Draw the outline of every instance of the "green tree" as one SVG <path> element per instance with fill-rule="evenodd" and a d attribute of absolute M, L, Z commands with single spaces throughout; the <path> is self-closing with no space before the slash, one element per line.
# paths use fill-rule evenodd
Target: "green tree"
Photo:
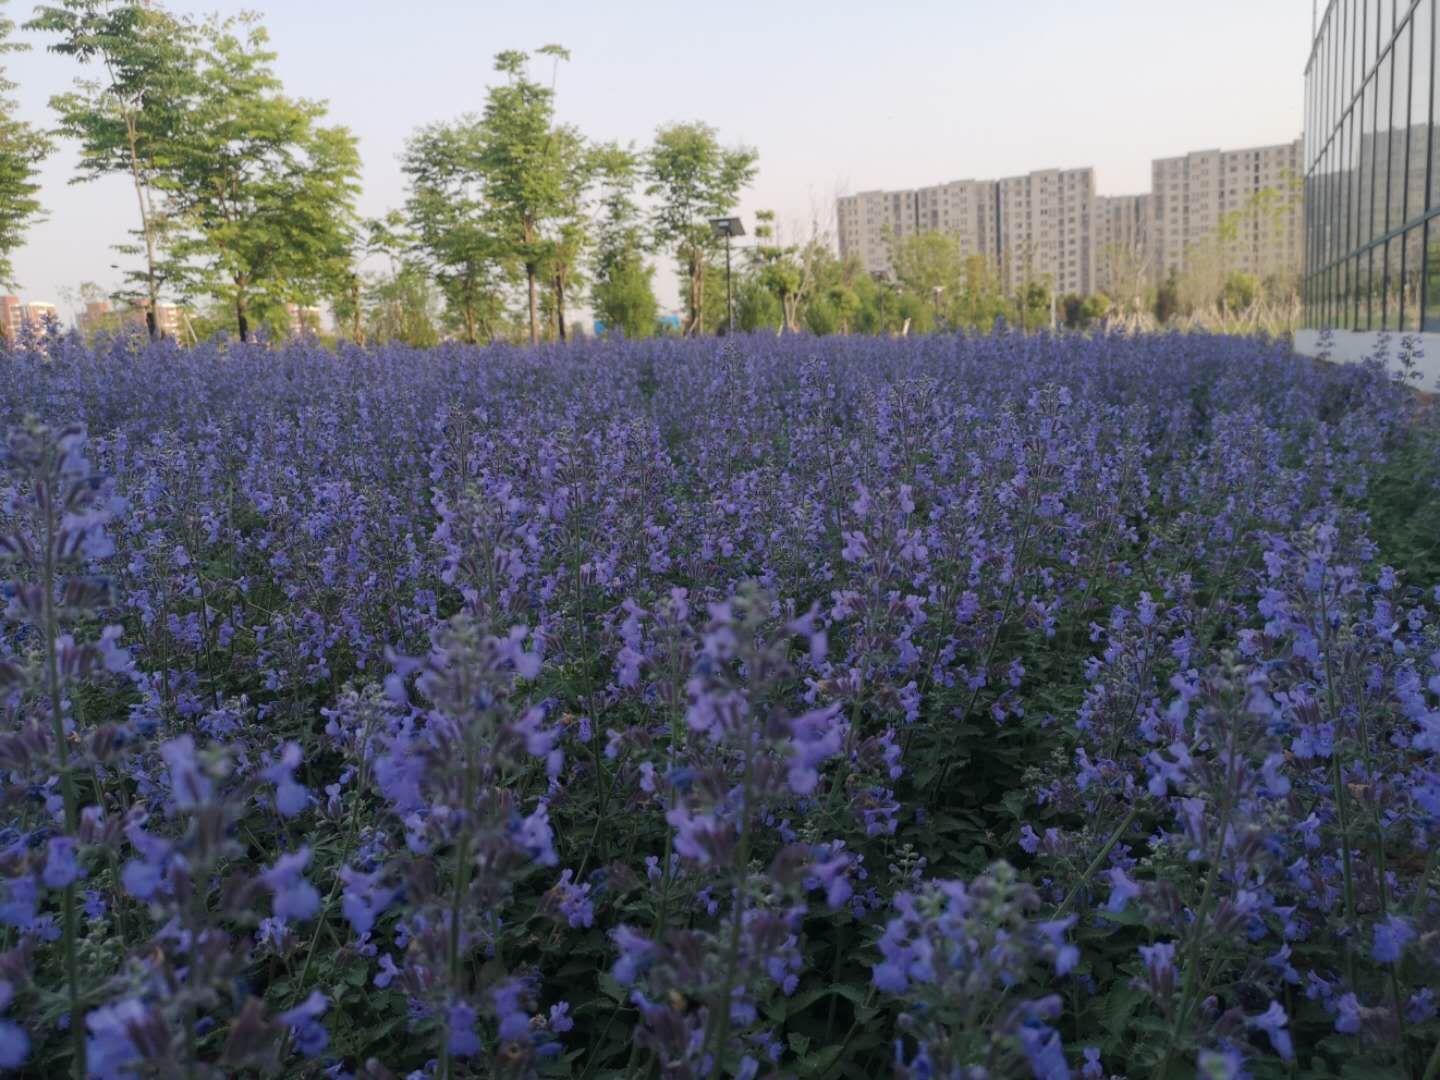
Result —
<path fill-rule="evenodd" d="M 892 240 L 891 255 L 895 277 L 902 287 L 923 299 L 930 299 L 938 289 L 953 296 L 961 288 L 962 266 L 958 237 L 938 231 L 929 231 L 916 235 Z"/>
<path fill-rule="evenodd" d="M 836 327 L 842 335 L 848 334 L 860 309 L 860 299 L 856 290 L 848 285 L 840 283 L 831 287 L 825 295 L 829 308 L 833 311 Z M 812 323 L 811 329 L 819 332 Z"/>
<path fill-rule="evenodd" d="M 11 255 L 21 244 L 29 225 L 40 216 L 42 208 L 36 196 L 39 189 L 34 179 L 39 163 L 49 153 L 50 143 L 44 135 L 29 125 L 15 118 L 16 102 L 8 96 L 17 86 L 5 77 L 4 67 L 0 64 L 0 287 L 9 284 L 13 273 Z M 9 40 L 15 25 L 0 10 L 0 54 L 24 50 L 25 46 Z M 7 0 L 0 0 L 1 8 Z"/>
<path fill-rule="evenodd" d="M 210 21 L 199 31 L 198 86 L 178 130 L 172 154 L 161 172 L 168 209 L 180 231 L 169 246 L 174 265 L 188 292 L 212 295 L 230 303 L 241 340 L 248 340 L 251 316 L 257 310 L 261 318 L 290 302 L 313 305 L 349 264 L 360 160 L 355 139 L 346 128 L 319 126 L 327 111 L 322 103 L 286 97 L 271 66 L 275 58 L 264 29 L 249 17 Z"/>
<path fill-rule="evenodd" d="M 542 268 L 553 252 L 556 239 L 547 232 L 566 216 L 568 171 L 573 163 L 572 149 L 578 136 L 554 128 L 554 87 L 539 83 L 528 75 L 528 53 L 511 50 L 496 54 L 495 68 L 507 81 L 490 89 L 479 127 L 479 162 L 484 175 L 486 199 L 497 233 L 523 268 L 526 280 L 530 343 L 539 341 L 538 283 Z M 570 58 L 567 50 L 553 44 L 538 51 L 558 62 Z"/>
<path fill-rule="evenodd" d="M 147 302 L 146 321 L 151 338 L 158 336 L 155 312 L 159 303 L 161 248 L 164 223 L 156 205 L 157 180 L 170 162 L 174 141 L 196 83 L 192 25 L 174 17 L 157 4 L 131 0 L 64 0 L 59 4 L 39 6 L 26 28 L 61 35 L 49 50 L 101 68 L 104 76 L 96 80 L 78 80 L 73 91 L 52 97 L 50 104 L 59 119 L 59 132 L 79 142 L 78 184 L 113 175 L 129 175 L 134 191 L 140 220 L 139 234 L 145 261 L 144 273 L 129 275 L 141 281 Z M 138 249 L 126 244 L 121 253 L 134 254 Z"/>
<path fill-rule="evenodd" d="M 1156 289 L 1153 311 L 1156 321 L 1163 324 L 1181 312 L 1179 277 L 1173 269 L 1166 278 Z"/>
<path fill-rule="evenodd" d="M 629 339 L 646 338 L 654 333 L 659 309 L 652 282 L 654 269 L 646 263 L 643 253 L 637 249 L 629 249 L 619 255 L 611 265 L 604 280 L 596 282 L 593 290 L 594 312 L 608 329 L 618 329 Z"/>
<path fill-rule="evenodd" d="M 782 316 L 780 331 L 799 332 L 799 306 L 814 284 L 810 259 L 795 245 L 784 246 L 777 242 L 774 210 L 762 210 L 757 213 L 755 257 L 759 282 L 773 293 L 780 305 Z"/>
<path fill-rule="evenodd" d="M 707 310 L 705 291 L 707 271 L 718 252 L 723 252 L 723 242 L 716 238 L 708 219 L 728 215 L 738 203 L 740 193 L 756 175 L 756 151 L 744 147 L 722 148 L 715 129 L 696 121 L 660 127 L 646 159 L 647 194 L 658 200 L 651 221 L 655 242 L 675 252 L 686 294 L 687 335 L 702 334 Z"/>
<path fill-rule="evenodd" d="M 1016 299 L 1021 311 L 1021 330 L 1044 328 L 1050 325 L 1052 296 L 1050 288 L 1046 281 L 1031 278 L 1023 285 Z"/>
<path fill-rule="evenodd" d="M 659 309 L 652 285 L 654 269 L 645 262 L 646 237 L 635 192 L 639 177 L 640 162 L 632 150 L 611 144 L 596 149 L 593 162 L 600 189 L 592 271 L 594 279 L 592 298 L 596 315 L 608 329 L 618 329 L 629 339 L 648 337 L 654 333 Z"/>
<path fill-rule="evenodd" d="M 1083 325 L 1090 326 L 1104 319 L 1111 311 L 1114 305 L 1110 298 L 1105 293 L 1094 293 L 1084 299 L 1081 308 L 1081 318 Z"/>
<path fill-rule="evenodd" d="M 451 124 L 434 124 L 421 129 L 408 141 L 401 164 L 411 186 L 405 214 L 414 238 L 414 250 L 421 255 L 444 296 L 447 316 L 469 345 L 497 337 L 504 312 L 502 289 L 513 276 L 513 260 L 508 259 L 508 248 L 493 227 L 487 193 L 480 117 L 468 115 Z"/>
<path fill-rule="evenodd" d="M 1260 291 L 1260 283 L 1253 275 L 1238 271 L 1232 271 L 1227 274 L 1222 287 L 1219 300 L 1222 311 L 1233 314 L 1245 311 L 1256 301 Z"/>
<path fill-rule="evenodd" d="M 864 303 L 862 296 L 866 284 L 874 285 L 855 256 L 843 259 L 832 254 L 827 245 L 812 241 L 807 247 L 810 273 L 814 283 L 803 306 L 802 323 L 813 333 L 820 335 L 837 332 L 847 334 L 855 327 Z"/>
<path fill-rule="evenodd" d="M 952 309 L 955 323 L 983 331 L 991 331 L 997 319 L 1005 317 L 1007 307 L 998 272 L 992 261 L 982 254 L 972 254 L 963 259 L 961 287 L 958 302 Z"/>
<path fill-rule="evenodd" d="M 736 327 L 743 332 L 780 331 L 784 324 L 784 315 L 781 303 L 774 291 L 763 282 L 757 273 L 751 272 L 743 275 L 735 288 Z"/>
<path fill-rule="evenodd" d="M 1077 329 L 1084 325 L 1083 306 L 1083 300 L 1077 293 L 1066 293 L 1058 302 L 1061 323 L 1068 329 Z"/>
<path fill-rule="evenodd" d="M 395 342 L 414 347 L 429 347 L 438 343 L 441 335 L 438 305 L 434 283 L 421 267 L 403 262 L 387 273 L 372 280 L 366 290 L 366 329 L 369 339 L 377 343 Z"/>
<path fill-rule="evenodd" d="M 586 281 L 583 275 L 584 256 L 592 241 L 588 218 L 588 197 L 599 163 L 596 155 L 581 136 L 573 128 L 563 127 L 555 129 L 556 157 L 560 180 L 560 197 L 557 204 L 556 225 L 545 255 L 544 274 L 549 286 L 554 325 L 558 339 L 563 343 L 567 336 L 567 303 L 582 297 Z"/>

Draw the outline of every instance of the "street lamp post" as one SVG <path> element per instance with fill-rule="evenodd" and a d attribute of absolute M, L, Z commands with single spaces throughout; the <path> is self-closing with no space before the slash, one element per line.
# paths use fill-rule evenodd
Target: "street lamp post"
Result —
<path fill-rule="evenodd" d="M 744 237 L 745 233 L 742 220 L 737 217 L 717 217 L 709 220 L 714 235 L 724 237 L 726 249 L 727 322 L 727 334 L 734 334 L 734 317 L 733 296 L 731 280 L 731 237 Z"/>

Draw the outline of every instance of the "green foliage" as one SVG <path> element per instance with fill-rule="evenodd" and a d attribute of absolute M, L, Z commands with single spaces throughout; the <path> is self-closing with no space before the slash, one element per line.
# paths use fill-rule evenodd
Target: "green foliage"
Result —
<path fill-rule="evenodd" d="M 756 174 L 756 151 L 746 147 L 721 148 L 716 131 L 705 123 L 693 122 L 660 127 L 646 159 L 647 194 L 658 200 L 650 221 L 655 243 L 675 251 L 686 287 L 687 335 L 703 333 L 707 315 L 705 288 L 708 267 L 714 255 L 723 249 L 723 242 L 716 238 L 708 219 L 729 214 L 738 202 L 740 193 Z"/>
<path fill-rule="evenodd" d="M 1178 276 L 1173 270 L 1166 280 L 1157 288 L 1153 308 L 1154 318 L 1163 325 L 1180 312 L 1180 290 Z"/>
<path fill-rule="evenodd" d="M 506 81 L 489 89 L 484 110 L 476 128 L 476 162 L 484 187 L 491 222 L 505 253 L 520 262 L 526 277 L 530 343 L 539 342 L 538 280 L 548 260 L 560 258 L 558 249 L 564 241 L 555 231 L 578 216 L 576 189 L 584 184 L 574 173 L 584 155 L 583 139 L 571 129 L 557 129 L 554 124 L 554 90 L 529 77 L 527 53 L 507 50 L 496 56 L 495 70 L 506 76 Z M 569 55 L 559 46 L 546 46 L 540 53 L 554 57 L 557 65 Z M 570 254 L 563 256 L 567 267 L 579 251 L 572 232 Z"/>
<path fill-rule="evenodd" d="M 41 214 L 41 205 L 36 196 L 39 189 L 33 178 L 38 166 L 50 150 L 49 140 L 44 134 L 14 117 L 16 102 L 8 96 L 17 87 L 5 77 L 5 68 L 0 63 L 0 286 L 8 285 L 13 273 L 11 255 L 21 244 L 28 228 Z M 25 46 L 9 41 L 15 25 L 0 11 L 0 54 L 23 50 Z M 8 0 L 0 0 L 1 9 Z"/>
<path fill-rule="evenodd" d="M 1440 500 L 1437 496 L 1437 478 L 1440 474 L 1440 425 L 1432 408 L 1427 410 L 1422 423 L 1417 423 L 1392 451 L 1383 467 L 1367 487 L 1361 504 L 1372 524 L 1375 540 L 1395 568 L 1403 573 L 1404 580 L 1428 590 L 1440 585 Z"/>
<path fill-rule="evenodd" d="M 312 304 L 348 269 L 360 161 L 355 138 L 345 128 L 319 126 L 326 113 L 324 104 L 286 97 L 272 67 L 275 58 L 264 30 L 251 18 L 209 21 L 199 32 L 197 91 L 189 100 L 169 158 L 159 170 L 167 211 L 177 231 L 169 244 L 169 266 L 186 293 L 210 295 L 232 304 L 241 340 L 248 338 L 251 313 L 271 314 L 289 302 Z"/>
<path fill-rule="evenodd" d="M 141 246 L 120 245 L 121 254 L 145 254 L 144 271 L 128 273 L 129 280 L 141 285 L 153 311 L 158 302 L 161 282 L 160 252 L 166 231 L 163 209 L 156 206 L 156 189 L 165 170 L 173 161 L 185 114 L 198 90 L 194 28 L 189 21 L 174 17 L 158 5 L 130 0 L 62 0 L 61 4 L 40 5 L 26 27 L 60 36 L 49 50 L 102 70 L 101 80 L 78 80 L 73 91 L 52 97 L 50 104 L 57 115 L 60 133 L 80 144 L 76 184 L 118 174 L 130 177 L 139 211 Z M 153 316 L 147 319 L 152 337 L 158 332 Z"/>
<path fill-rule="evenodd" d="M 401 166 L 411 185 L 406 210 L 408 224 L 413 233 L 413 248 L 438 283 L 450 319 L 459 328 L 465 341 L 472 344 L 498 336 L 503 304 L 500 289 L 515 270 L 506 245 L 492 228 L 482 153 L 483 138 L 480 118 L 468 114 L 452 124 L 433 124 L 419 130 L 407 143 Z"/>
<path fill-rule="evenodd" d="M 1067 329 L 1084 329 L 1096 324 L 1108 314 L 1112 306 L 1110 299 L 1101 292 L 1084 297 L 1071 293 L 1065 295 L 1060 302 L 1060 310 L 1063 323 Z"/>
<path fill-rule="evenodd" d="M 645 261 L 646 238 L 635 196 L 640 166 L 639 159 L 631 149 L 610 144 L 596 148 L 591 159 L 594 176 L 600 185 L 599 208 L 591 267 L 594 280 L 592 299 L 596 316 L 607 326 L 632 339 L 647 337 L 654 333 L 659 309 L 652 284 L 654 270 Z"/>
<path fill-rule="evenodd" d="M 797 333 L 800 328 L 800 306 L 815 286 L 813 267 L 819 246 L 815 241 L 804 246 L 778 244 L 774 210 L 757 211 L 756 246 L 752 249 L 756 276 L 760 285 L 773 294 L 780 307 L 781 317 L 780 329 Z M 757 241 L 770 240 L 768 244 Z"/>
<path fill-rule="evenodd" d="M 1232 271 L 1226 276 L 1220 295 L 1220 304 L 1223 311 L 1238 312 L 1250 307 L 1255 301 L 1260 291 L 1260 282 L 1252 275 L 1237 271 Z"/>
<path fill-rule="evenodd" d="M 746 275 L 737 284 L 735 289 L 736 327 L 743 332 L 778 331 L 783 326 L 784 314 L 780 301 L 772 290 L 754 275 Z"/>
<path fill-rule="evenodd" d="M 921 297 L 929 297 L 938 289 L 953 295 L 961 289 L 962 265 L 958 237 L 939 231 L 930 231 L 914 236 L 892 240 L 892 260 L 895 276 L 903 288 Z"/>
<path fill-rule="evenodd" d="M 629 339 L 648 338 L 654 333 L 658 314 L 658 303 L 652 287 L 654 269 L 647 265 L 642 252 L 635 246 L 616 254 L 609 264 L 605 277 L 593 286 L 592 294 L 595 313 L 607 328 L 620 331 Z"/>

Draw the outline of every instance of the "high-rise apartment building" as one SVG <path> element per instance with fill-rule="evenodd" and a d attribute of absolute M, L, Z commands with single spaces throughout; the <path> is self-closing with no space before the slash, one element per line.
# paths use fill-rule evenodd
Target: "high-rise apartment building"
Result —
<path fill-rule="evenodd" d="M 1147 195 L 1097 196 L 1095 210 L 1096 290 L 1118 300 L 1132 300 L 1130 292 L 1142 293 L 1153 277 L 1153 254 L 1150 241 L 1152 221 L 1151 197 Z"/>
<path fill-rule="evenodd" d="M 1303 238 L 1303 206 L 1299 194 L 1303 151 L 1302 141 L 1230 151 L 1204 150 L 1152 162 L 1152 236 L 1155 270 L 1159 278 L 1182 272 L 1205 250 L 1219 250 L 1221 269 L 1246 272 L 1262 278 L 1279 273 L 1297 273 L 1301 265 Z M 1205 243 L 1220 238 L 1221 223 L 1227 219 L 1238 231 L 1218 249 Z"/>
<path fill-rule="evenodd" d="M 12 343 L 18 340 L 23 322 L 23 310 L 24 306 L 18 297 L 12 295 L 0 296 L 0 334 Z"/>
<path fill-rule="evenodd" d="M 889 273 L 891 244 L 895 238 L 914 235 L 918 228 L 915 210 L 915 193 L 910 191 L 885 192 L 876 190 L 837 199 L 837 225 L 839 246 L 842 257 L 857 256 L 866 271 L 874 274 Z"/>
<path fill-rule="evenodd" d="M 910 191 L 871 191 L 837 199 L 837 228 L 841 257 L 855 256 L 869 273 L 891 273 L 891 246 L 896 240 L 931 231 L 941 231 L 956 237 L 961 256 L 984 255 L 1000 268 L 1007 288 L 1014 290 L 1026 281 L 1045 280 L 1058 292 L 1090 292 L 1094 278 L 1094 177 L 1091 168 L 1068 170 L 1044 170 L 996 181 L 961 180 Z"/>
<path fill-rule="evenodd" d="M 11 342 L 18 341 L 25 327 L 29 326 L 36 332 L 44 331 L 47 320 L 58 319 L 58 310 L 54 304 L 46 302 L 22 302 L 15 296 L 0 297 L 0 329 Z"/>
<path fill-rule="evenodd" d="M 27 303 L 24 308 L 24 319 L 37 330 L 43 329 L 48 321 L 58 320 L 58 309 L 53 303 L 38 301 Z"/>
<path fill-rule="evenodd" d="M 1095 255 L 1094 234 L 1095 190 L 1093 168 L 1045 170 L 997 181 L 997 220 L 999 240 L 999 264 L 1005 289 L 1016 293 L 1029 282 L 1046 281 L 1055 294 L 1088 294 L 1094 290 Z"/>
<path fill-rule="evenodd" d="M 1296 142 L 1229 151 L 1209 150 L 1153 161 L 1151 193 L 1129 196 L 1097 197 L 1093 169 L 1043 170 L 993 181 L 963 180 L 910 191 L 871 191 L 837 199 L 837 230 L 841 257 L 855 256 L 869 273 L 890 274 L 893 242 L 927 231 L 943 231 L 956 237 L 962 254 L 981 253 L 992 261 L 1007 292 L 1015 293 L 1028 281 L 1047 281 L 1056 294 L 1131 291 L 1190 268 L 1195 260 L 1213 255 L 1209 269 L 1220 272 L 1241 271 L 1263 278 L 1300 272 L 1305 242 L 1303 208 L 1300 194 L 1302 143 Z M 1424 170 L 1412 167 L 1411 186 L 1424 184 Z"/>

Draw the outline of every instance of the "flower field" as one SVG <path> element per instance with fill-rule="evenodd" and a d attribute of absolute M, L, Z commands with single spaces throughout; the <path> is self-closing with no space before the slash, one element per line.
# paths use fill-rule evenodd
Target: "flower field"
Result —
<path fill-rule="evenodd" d="M 157 1076 L 716 1078 L 1433 1077 L 1440 1073 L 1440 620 L 1434 507 L 1440 462 L 1429 406 L 1376 368 L 1315 365 L 1278 343 L 1204 336 L 1010 336 L 900 339 L 765 337 L 519 349 L 109 345 L 0 353 L 0 596 L 0 1066 L 37 1075 Z"/>

